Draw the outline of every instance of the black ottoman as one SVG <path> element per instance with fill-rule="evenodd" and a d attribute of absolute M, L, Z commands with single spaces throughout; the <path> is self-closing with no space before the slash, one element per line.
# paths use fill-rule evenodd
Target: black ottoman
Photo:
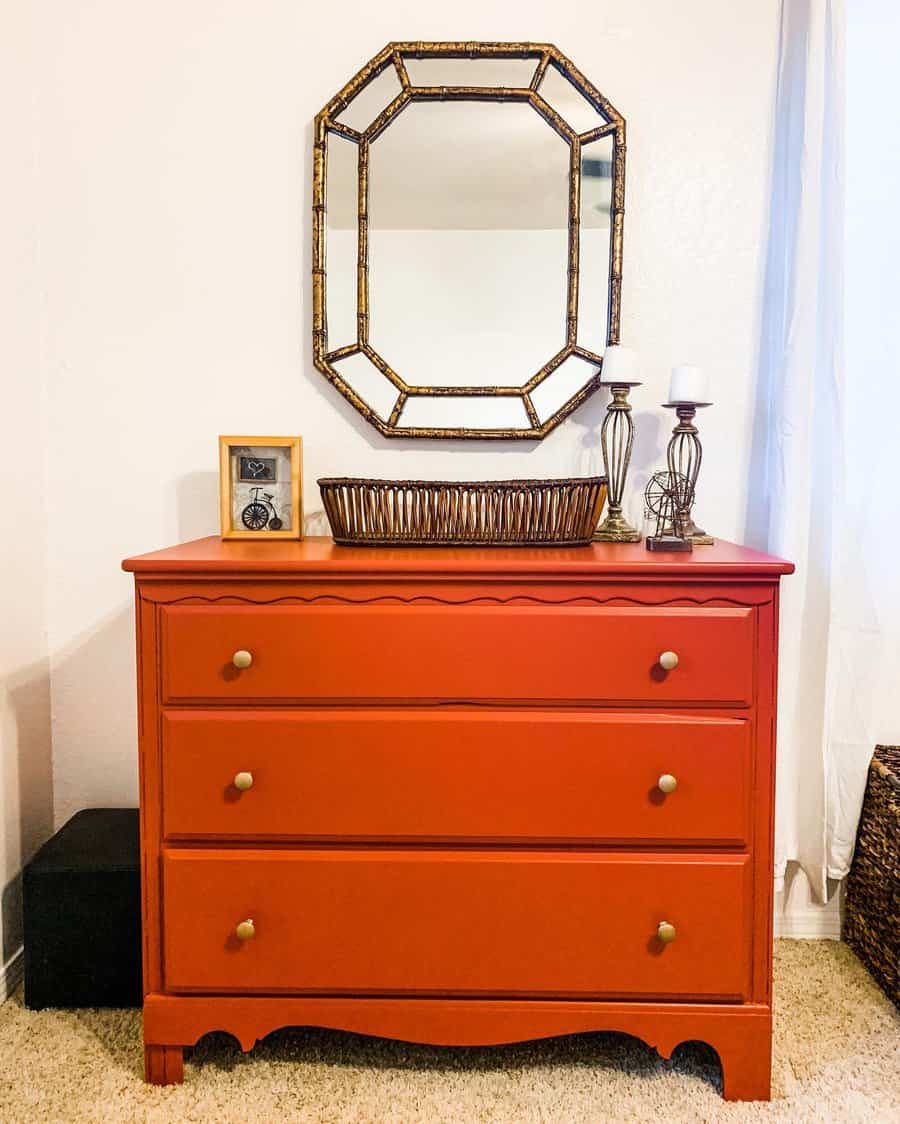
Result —
<path fill-rule="evenodd" d="M 139 821 L 137 809 L 88 809 L 78 812 L 38 852 L 24 870 L 23 883 L 25 1003 L 28 1008 L 63 1007 L 133 1007 L 142 1005 Z"/>

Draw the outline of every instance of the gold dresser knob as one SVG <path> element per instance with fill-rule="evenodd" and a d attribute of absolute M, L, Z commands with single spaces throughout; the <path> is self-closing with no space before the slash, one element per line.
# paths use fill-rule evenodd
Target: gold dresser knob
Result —
<path fill-rule="evenodd" d="M 663 774 L 658 778 L 657 786 L 660 791 L 665 794 L 669 794 L 675 792 L 678 784 L 677 779 L 674 775 L 668 774 Z M 237 784 L 237 779 L 235 783 Z"/>
<path fill-rule="evenodd" d="M 252 664 L 252 656 L 250 652 L 246 650 L 238 650 L 233 655 L 232 662 L 236 669 L 246 669 Z"/>
<path fill-rule="evenodd" d="M 673 651 L 663 651 L 660 655 L 658 660 L 660 667 L 666 671 L 672 671 L 679 665 L 679 656 Z"/>
<path fill-rule="evenodd" d="M 255 936 L 255 927 L 252 919 L 246 919 L 237 925 L 235 931 L 237 938 L 242 941 L 249 940 Z"/>
<path fill-rule="evenodd" d="M 673 924 L 666 921 L 661 921 L 658 926 L 657 933 L 658 939 L 663 943 L 671 943 L 676 938 L 676 930 Z"/>
<path fill-rule="evenodd" d="M 237 773 L 233 780 L 234 787 L 240 791 L 246 791 L 253 787 L 254 780 L 253 775 L 249 772 L 243 771 Z"/>

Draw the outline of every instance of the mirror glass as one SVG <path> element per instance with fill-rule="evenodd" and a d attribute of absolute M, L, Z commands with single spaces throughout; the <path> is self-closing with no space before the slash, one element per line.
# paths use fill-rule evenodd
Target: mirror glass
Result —
<path fill-rule="evenodd" d="M 607 340 L 607 328 L 611 227 L 613 137 L 605 136 L 581 147 L 580 258 L 578 301 L 578 339 L 583 348 L 603 354 Z"/>
<path fill-rule="evenodd" d="M 446 86 L 450 87 L 513 88 L 527 89 L 535 72 L 535 61 L 530 58 L 509 58 L 486 56 L 474 58 L 444 56 L 422 58 L 404 57 L 404 65 L 412 85 L 416 87 Z"/>
<path fill-rule="evenodd" d="M 360 72 L 358 91 L 345 92 L 316 119 L 322 174 L 316 176 L 317 266 L 313 279 L 325 313 L 313 332 L 317 364 L 341 392 L 384 433 L 417 436 L 543 436 L 596 387 L 605 344 L 618 338 L 618 300 L 612 305 L 615 146 L 624 142 L 624 124 L 604 101 L 581 89 L 553 48 L 523 48 L 524 57 L 456 57 L 451 53 L 422 57 L 398 43 Z"/>
<path fill-rule="evenodd" d="M 337 347 L 357 339 L 357 251 L 358 247 L 357 218 L 358 145 L 333 133 L 327 151 L 327 260 L 328 266 L 327 307 L 329 338 Z"/>
<path fill-rule="evenodd" d="M 566 281 L 569 148 L 526 103 L 434 101 L 413 103 L 372 143 L 370 153 L 369 220 L 370 343 L 395 370 L 437 386 L 512 386 L 523 382 L 566 344 Z M 440 424 L 440 418 L 430 417 L 425 424 Z"/>

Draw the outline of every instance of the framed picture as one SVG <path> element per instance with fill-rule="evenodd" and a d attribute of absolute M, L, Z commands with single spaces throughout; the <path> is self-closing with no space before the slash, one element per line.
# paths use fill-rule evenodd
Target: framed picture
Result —
<path fill-rule="evenodd" d="M 300 437 L 275 437 L 219 436 L 221 538 L 226 539 L 302 539 L 303 523 L 301 466 L 302 444 Z"/>

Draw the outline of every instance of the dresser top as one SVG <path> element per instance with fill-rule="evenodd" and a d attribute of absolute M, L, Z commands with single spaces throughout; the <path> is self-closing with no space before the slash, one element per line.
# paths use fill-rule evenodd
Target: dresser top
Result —
<path fill-rule="evenodd" d="M 713 546 L 702 546 L 687 554 L 650 553 L 643 544 L 595 544 L 584 547 L 339 547 L 328 537 L 309 537 L 302 541 L 225 541 L 213 536 L 124 560 L 123 569 L 140 574 L 156 575 L 293 574 L 307 576 L 324 573 L 370 574 L 470 574 L 501 573 L 523 575 L 662 575 L 683 577 L 717 574 L 728 577 L 781 575 L 793 572 L 793 563 L 718 539 Z"/>

